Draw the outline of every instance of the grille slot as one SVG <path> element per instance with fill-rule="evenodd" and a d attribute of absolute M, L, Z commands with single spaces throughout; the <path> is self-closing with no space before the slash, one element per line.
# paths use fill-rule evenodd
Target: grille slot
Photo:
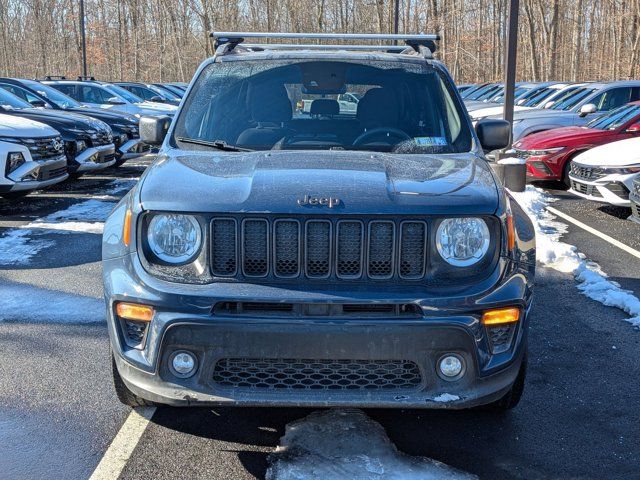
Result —
<path fill-rule="evenodd" d="M 307 359 L 225 358 L 219 360 L 214 367 L 213 380 L 220 387 L 239 389 L 296 390 L 368 391 L 366 390 L 415 390 L 421 387 L 422 381 L 420 370 L 416 363 L 404 360 L 317 360 Z"/>
<path fill-rule="evenodd" d="M 244 255 L 243 262 L 243 272 L 246 277 L 265 277 L 268 273 L 268 224 L 267 220 L 261 219 L 245 219 L 242 224 L 243 230 L 243 251 Z"/>
<path fill-rule="evenodd" d="M 394 242 L 395 226 L 393 222 L 387 221 L 374 221 L 369 224 L 369 233 L 368 237 L 369 241 L 368 256 L 368 276 L 375 279 L 385 279 L 390 278 L 393 274 L 394 246 Z"/>
<path fill-rule="evenodd" d="M 214 275 L 221 276 L 235 276 L 237 272 L 237 232 L 237 224 L 234 218 L 215 218 L 212 221 L 211 238 L 212 236 L 212 270 Z"/>
<path fill-rule="evenodd" d="M 297 277 L 300 272 L 300 225 L 298 221 L 285 219 L 287 220 L 276 220 L 274 223 L 274 272 L 276 276 L 286 278 Z"/>
<path fill-rule="evenodd" d="M 340 221 L 337 225 L 337 258 L 336 275 L 340 278 L 358 278 L 362 275 L 363 253 L 362 247 L 364 226 L 360 221 Z"/>
<path fill-rule="evenodd" d="M 415 304 L 385 304 L 371 303 L 349 304 L 309 303 L 285 303 L 263 302 L 238 302 L 227 301 L 217 303 L 213 309 L 213 314 L 218 315 L 273 316 L 280 317 L 293 315 L 297 317 L 336 317 L 345 316 L 355 318 L 366 318 L 373 317 L 386 318 L 409 317 L 419 318 L 423 316 L 421 307 Z"/>
<path fill-rule="evenodd" d="M 426 257 L 426 237 L 427 227 L 425 222 L 406 221 L 401 223 L 400 232 L 400 247 L 399 274 L 401 278 L 412 279 L 417 279 L 423 277 L 425 273 Z"/>
<path fill-rule="evenodd" d="M 595 167 L 589 167 L 580 165 L 573 162 L 571 164 L 571 174 L 576 177 L 580 179 L 587 180 L 596 180 L 606 175 L 606 174 L 602 169 Z"/>
<path fill-rule="evenodd" d="M 330 274 L 331 240 L 331 222 L 322 220 L 307 221 L 305 238 L 306 242 L 305 248 L 306 256 L 305 261 L 306 275 L 310 278 L 327 278 Z"/>

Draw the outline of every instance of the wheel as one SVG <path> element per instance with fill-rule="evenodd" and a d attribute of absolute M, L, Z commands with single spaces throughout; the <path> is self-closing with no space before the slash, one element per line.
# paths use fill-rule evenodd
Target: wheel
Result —
<path fill-rule="evenodd" d="M 117 369 L 113 352 L 111 352 L 111 361 L 113 382 L 117 396 L 120 402 L 130 407 L 153 406 L 153 402 L 148 401 L 134 394 L 126 385 L 122 379 Z"/>
<path fill-rule="evenodd" d="M 487 405 L 480 407 L 482 410 L 500 413 L 504 413 L 516 407 L 520 401 L 524 390 L 525 381 L 527 366 L 527 356 L 525 354 L 517 377 L 513 384 L 503 397 Z"/>
<path fill-rule="evenodd" d="M 20 199 L 28 195 L 32 191 L 18 191 L 16 192 L 8 192 L 1 195 L 4 198 L 8 200 L 13 200 Z"/>

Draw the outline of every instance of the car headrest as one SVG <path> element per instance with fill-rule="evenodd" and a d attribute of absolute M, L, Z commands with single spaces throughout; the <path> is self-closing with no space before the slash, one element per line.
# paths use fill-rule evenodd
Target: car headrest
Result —
<path fill-rule="evenodd" d="M 252 84 L 249 88 L 248 94 L 252 119 L 257 122 L 270 123 L 280 123 L 292 120 L 292 106 L 285 86 L 281 84 L 269 84 L 261 83 L 259 84 Z"/>
<path fill-rule="evenodd" d="M 318 115 L 329 116 L 338 115 L 340 111 L 340 107 L 338 101 L 333 99 L 316 99 L 311 103 L 310 112 L 311 115 Z"/>
<path fill-rule="evenodd" d="M 390 127 L 397 126 L 399 119 L 399 106 L 397 102 L 395 92 L 387 88 L 374 88 L 367 91 L 358 104 L 357 111 L 357 118 L 363 127 L 368 128 L 373 128 L 383 126 Z"/>

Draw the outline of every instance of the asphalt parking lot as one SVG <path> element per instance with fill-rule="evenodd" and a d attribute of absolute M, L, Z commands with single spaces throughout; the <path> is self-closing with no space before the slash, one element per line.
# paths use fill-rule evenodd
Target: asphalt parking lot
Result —
<path fill-rule="evenodd" d="M 151 419 L 138 424 L 119 453 L 109 448 L 130 415 L 130 410 L 118 403 L 111 385 L 108 341 L 103 311 L 100 258 L 100 224 L 110 209 L 130 189 L 152 159 L 148 157 L 125 164 L 122 168 L 67 182 L 18 202 L 0 202 L 0 291 L 4 307 L 0 313 L 0 479 L 88 478 L 99 464 L 122 478 L 191 478 L 224 479 L 263 478 L 279 457 L 272 454 L 281 443 L 286 425 L 310 415 L 314 410 L 290 409 L 186 409 L 160 408 L 141 412 Z M 428 457 L 483 479 L 640 479 L 640 422 L 636 421 L 640 405 L 640 331 L 627 322 L 625 313 L 582 296 L 571 275 L 540 267 L 530 333 L 529 370 L 524 397 L 518 408 L 503 416 L 482 412 L 367 410 L 364 414 L 381 425 L 390 442 L 407 457 Z M 561 240 L 574 246 L 623 288 L 640 295 L 640 257 L 562 218 L 569 228 Z M 640 226 L 624 219 L 629 211 L 589 203 L 544 185 L 556 199 L 552 207 L 635 250 L 640 250 Z M 373 469 L 360 478 L 395 478 Z M 367 452 L 365 441 L 350 452 L 354 459 Z M 333 441 L 329 432 L 324 440 L 319 432 L 319 443 Z M 116 460 L 105 466 L 105 455 Z"/>

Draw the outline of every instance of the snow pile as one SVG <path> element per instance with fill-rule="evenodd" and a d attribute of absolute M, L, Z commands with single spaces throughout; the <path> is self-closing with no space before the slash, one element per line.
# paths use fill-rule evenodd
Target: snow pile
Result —
<path fill-rule="evenodd" d="M 281 439 L 281 445 L 269 457 L 270 466 L 266 475 L 267 480 L 453 480 L 474 479 L 478 477 L 454 469 L 444 464 L 425 457 L 412 457 L 399 452 L 393 443 L 389 440 L 383 427 L 359 409 L 319 411 L 287 425 L 285 435 Z"/>
<path fill-rule="evenodd" d="M 105 318 L 105 305 L 103 300 L 56 291 L 44 289 L 28 285 L 12 284 L 1 284 L 0 289 L 0 298 L 2 298 L 2 308 L 0 308 L 0 321 L 28 321 L 32 323 L 88 323 L 103 322 Z"/>
<path fill-rule="evenodd" d="M 567 225 L 557 221 L 555 216 L 548 212 L 546 206 L 555 199 L 542 190 L 532 186 L 527 186 L 526 191 L 521 193 L 511 193 L 532 219 L 536 229 L 537 259 L 543 265 L 565 273 L 571 273 L 578 283 L 577 288 L 588 297 L 605 305 L 619 308 L 631 316 L 628 321 L 635 326 L 640 327 L 640 301 L 632 292 L 622 289 L 619 284 L 607 279 L 607 276 L 596 263 L 590 261 L 572 245 L 560 241 L 561 236 L 567 231 Z"/>
<path fill-rule="evenodd" d="M 105 220 L 116 204 L 116 202 L 91 199 L 72 205 L 66 209 L 55 212 L 9 232 L 0 238 L 0 265 L 24 265 L 29 263 L 30 259 L 41 251 L 54 245 L 54 241 L 50 239 L 38 238 L 53 232 L 62 233 L 79 233 L 102 234 Z"/>

